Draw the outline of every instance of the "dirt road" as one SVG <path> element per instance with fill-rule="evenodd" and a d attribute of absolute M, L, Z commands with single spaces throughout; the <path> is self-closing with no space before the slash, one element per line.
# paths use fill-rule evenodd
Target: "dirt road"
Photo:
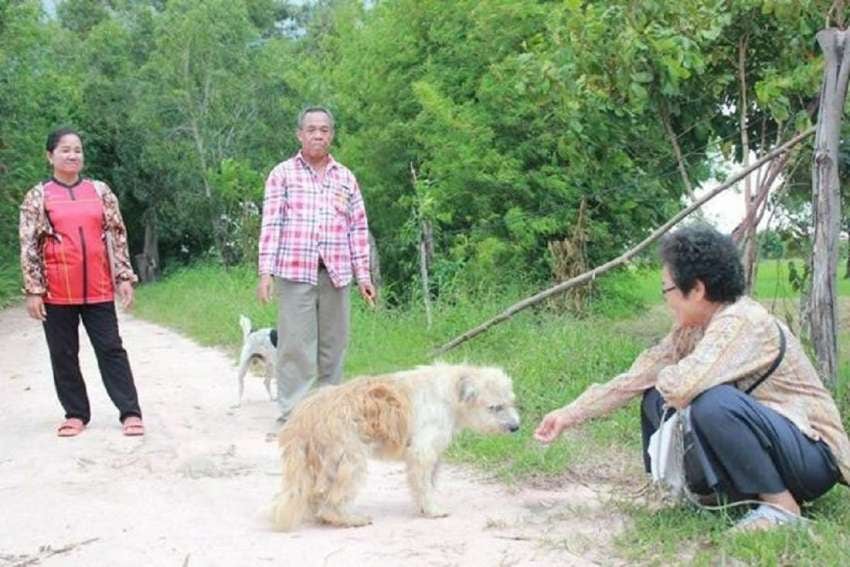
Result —
<path fill-rule="evenodd" d="M 357 529 L 335 529 L 311 524 L 292 534 L 272 532 L 264 511 L 278 487 L 279 469 L 274 431 L 275 407 L 267 398 L 259 377 L 248 382 L 242 408 L 233 408 L 236 392 L 234 360 L 224 352 L 200 346 L 174 332 L 123 314 L 120 326 L 140 394 L 148 434 L 141 438 L 123 438 L 114 409 L 101 383 L 92 351 L 81 328 L 81 360 L 92 404 L 93 420 L 79 437 L 63 439 L 54 434 L 63 414 L 54 392 L 46 345 L 40 325 L 18 307 L 0 312 L 0 401 L 0 567 L 32 565 L 104 567 L 137 566 L 213 567 L 220 566 L 506 566 L 612 564 L 608 543 L 621 524 L 598 488 L 574 486 L 555 491 L 505 487 L 467 469 L 446 465 L 441 471 L 437 492 L 450 517 L 436 520 L 417 517 L 407 494 L 403 469 L 396 464 L 370 463 L 370 477 L 355 506 L 373 517 L 374 525 Z"/>

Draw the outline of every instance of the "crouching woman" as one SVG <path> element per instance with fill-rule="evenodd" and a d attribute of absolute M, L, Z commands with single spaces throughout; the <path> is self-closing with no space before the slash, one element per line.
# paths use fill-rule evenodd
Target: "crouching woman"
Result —
<path fill-rule="evenodd" d="M 835 404 L 797 338 L 759 303 L 744 295 L 743 268 L 732 240 L 707 226 L 686 227 L 666 236 L 661 245 L 662 293 L 674 319 L 673 330 L 657 345 L 643 352 L 628 371 L 601 385 L 592 385 L 573 402 L 544 416 L 534 435 L 542 443 L 550 443 L 566 429 L 609 413 L 642 395 L 641 416 L 645 465 L 649 472 L 648 439 L 658 428 L 666 408 L 680 410 L 688 407 L 698 452 L 686 456 L 685 469 L 688 486 L 698 494 L 716 493 L 732 500 L 747 498 L 763 502 L 741 519 L 736 527 L 748 531 L 801 521 L 801 502 L 813 500 L 828 491 L 835 483 L 850 480 L 850 444 Z"/>

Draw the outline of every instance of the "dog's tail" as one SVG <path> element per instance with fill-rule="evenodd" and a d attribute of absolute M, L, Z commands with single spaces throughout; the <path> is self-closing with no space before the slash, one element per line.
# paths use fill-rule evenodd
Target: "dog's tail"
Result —
<path fill-rule="evenodd" d="M 245 341 L 252 330 L 251 320 L 245 315 L 239 315 L 239 322 L 243 332 L 243 342 Z"/>
<path fill-rule="evenodd" d="M 309 474 L 309 463 L 304 461 L 309 453 L 308 441 L 292 439 L 282 450 L 283 469 L 282 473 L 281 490 L 274 501 L 272 511 L 272 519 L 275 529 L 282 531 L 290 531 L 299 525 L 307 513 L 309 505 L 308 498 L 312 492 Z"/>

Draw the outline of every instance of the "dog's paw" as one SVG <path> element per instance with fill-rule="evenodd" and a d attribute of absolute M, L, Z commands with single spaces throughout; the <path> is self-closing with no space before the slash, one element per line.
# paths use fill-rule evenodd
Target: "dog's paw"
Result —
<path fill-rule="evenodd" d="M 344 525 L 350 527 L 360 527 L 372 524 L 372 518 L 368 516 L 348 516 L 344 518 Z"/>
<path fill-rule="evenodd" d="M 318 516 L 318 519 L 324 523 L 340 527 L 361 527 L 372 524 L 372 520 L 370 516 L 365 516 L 346 514 L 341 514 L 337 512 L 331 513 L 323 513 Z"/>

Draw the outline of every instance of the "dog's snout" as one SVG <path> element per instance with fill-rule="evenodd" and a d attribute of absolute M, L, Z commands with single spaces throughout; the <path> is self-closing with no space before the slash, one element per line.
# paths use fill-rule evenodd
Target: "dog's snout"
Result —
<path fill-rule="evenodd" d="M 513 433 L 519 430 L 521 428 L 520 427 L 518 423 L 512 423 L 508 425 L 508 427 L 509 431 Z"/>

